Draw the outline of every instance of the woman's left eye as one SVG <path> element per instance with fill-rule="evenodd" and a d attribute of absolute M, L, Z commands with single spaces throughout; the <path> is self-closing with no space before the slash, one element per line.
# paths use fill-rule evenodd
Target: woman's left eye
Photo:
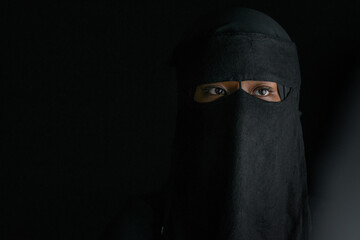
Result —
<path fill-rule="evenodd" d="M 259 96 L 264 97 L 269 95 L 271 91 L 270 90 L 270 89 L 262 87 L 258 88 L 257 88 L 252 92 L 257 96 Z"/>

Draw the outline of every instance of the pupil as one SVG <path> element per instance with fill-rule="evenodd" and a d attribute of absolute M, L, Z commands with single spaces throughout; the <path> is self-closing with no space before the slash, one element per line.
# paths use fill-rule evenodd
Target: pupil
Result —
<path fill-rule="evenodd" d="M 224 92 L 224 90 L 220 88 L 217 88 L 216 91 L 216 93 L 222 95 Z"/>
<path fill-rule="evenodd" d="M 261 89 L 261 91 L 260 91 L 262 95 L 266 95 L 267 91 L 266 89 Z"/>

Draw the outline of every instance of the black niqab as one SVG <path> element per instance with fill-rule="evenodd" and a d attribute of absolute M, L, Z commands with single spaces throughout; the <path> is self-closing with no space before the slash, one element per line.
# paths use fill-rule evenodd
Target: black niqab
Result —
<path fill-rule="evenodd" d="M 309 228 L 309 215 L 304 150 L 298 106 L 299 102 L 300 74 L 297 54 L 295 45 L 279 24 L 269 17 L 255 10 L 241 8 L 210 16 L 197 27 L 199 31 L 180 44 L 176 49 L 174 55 L 174 63 L 176 67 L 179 85 L 178 115 L 172 172 L 171 201 L 169 213 L 163 231 L 165 239 L 181 240 L 202 239 L 212 240 L 265 239 L 281 240 L 290 239 L 307 239 Z M 235 93 L 209 103 L 195 103 L 192 98 L 193 90 L 198 84 L 216 82 L 245 80 L 272 81 L 287 88 L 287 94 L 281 102 L 267 102 L 251 95 L 240 89 Z"/>

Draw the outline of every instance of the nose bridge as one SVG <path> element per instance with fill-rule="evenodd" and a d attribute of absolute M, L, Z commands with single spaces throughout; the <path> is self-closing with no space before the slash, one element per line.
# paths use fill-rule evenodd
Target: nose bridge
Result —
<path fill-rule="evenodd" d="M 231 110 L 232 114 L 231 118 L 233 119 L 232 123 L 231 123 L 234 129 L 232 130 L 240 131 L 243 126 L 244 122 L 253 120 L 254 122 L 256 119 L 254 115 L 256 111 L 256 107 L 253 102 L 249 101 L 249 98 L 256 98 L 253 96 L 251 96 L 242 89 L 240 88 L 233 94 L 232 99 L 232 108 Z"/>
<path fill-rule="evenodd" d="M 253 101 L 253 97 L 244 92 L 239 92 L 234 98 L 233 110 L 232 114 L 231 127 L 229 127 L 229 131 L 231 131 L 231 137 L 230 141 L 232 146 L 233 169 L 243 173 L 243 177 L 247 175 L 247 171 L 250 166 L 259 171 L 268 165 L 267 159 L 275 159 L 276 155 L 276 148 L 281 120 L 279 115 L 266 105 L 266 101 L 262 104 L 261 100 L 257 101 Z"/>

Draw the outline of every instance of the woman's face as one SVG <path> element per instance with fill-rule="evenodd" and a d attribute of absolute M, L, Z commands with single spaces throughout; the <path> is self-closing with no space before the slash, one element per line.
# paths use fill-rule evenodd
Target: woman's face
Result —
<path fill-rule="evenodd" d="M 240 89 L 240 83 L 237 81 L 227 81 L 223 82 L 219 82 L 197 85 L 194 96 L 194 101 L 201 103 L 211 102 L 216 100 L 222 97 L 232 94 Z M 273 102 L 280 102 L 281 100 L 278 90 L 277 83 L 273 82 L 265 81 L 253 81 L 249 80 L 247 81 L 241 81 L 241 89 L 249 94 L 266 101 Z"/>

